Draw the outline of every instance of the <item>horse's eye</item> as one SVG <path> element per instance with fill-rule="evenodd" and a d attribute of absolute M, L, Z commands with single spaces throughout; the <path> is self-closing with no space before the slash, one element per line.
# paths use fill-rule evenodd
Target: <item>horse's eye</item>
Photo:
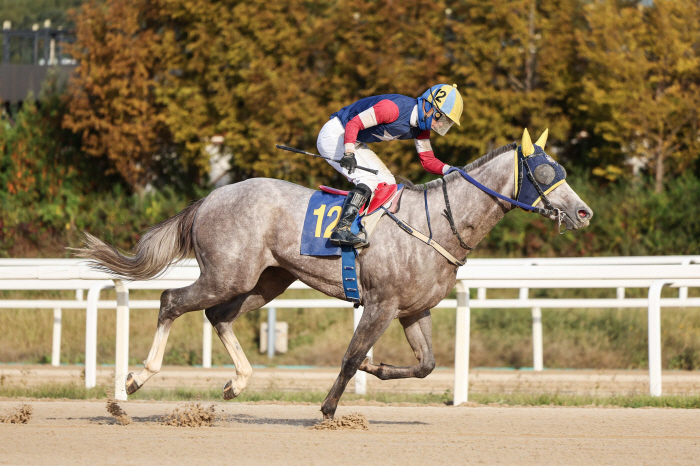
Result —
<path fill-rule="evenodd" d="M 540 165 L 535 169 L 534 174 L 535 180 L 542 185 L 549 185 L 554 179 L 556 174 L 554 167 L 545 163 Z"/>

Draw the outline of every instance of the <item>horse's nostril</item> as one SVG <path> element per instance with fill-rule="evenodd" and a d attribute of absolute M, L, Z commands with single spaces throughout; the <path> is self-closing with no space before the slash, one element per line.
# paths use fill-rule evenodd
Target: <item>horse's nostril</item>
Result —
<path fill-rule="evenodd" d="M 578 214 L 580 218 L 584 218 L 584 219 L 588 217 L 589 215 L 588 211 L 582 209 L 578 211 Z"/>

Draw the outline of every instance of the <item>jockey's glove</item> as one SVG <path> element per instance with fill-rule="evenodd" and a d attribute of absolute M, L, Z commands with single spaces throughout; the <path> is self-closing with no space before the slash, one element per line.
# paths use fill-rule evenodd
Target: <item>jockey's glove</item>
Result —
<path fill-rule="evenodd" d="M 343 156 L 339 162 L 339 165 L 343 168 L 347 169 L 348 174 L 352 174 L 356 170 L 357 164 L 354 152 L 350 151 L 345 151 Z"/>

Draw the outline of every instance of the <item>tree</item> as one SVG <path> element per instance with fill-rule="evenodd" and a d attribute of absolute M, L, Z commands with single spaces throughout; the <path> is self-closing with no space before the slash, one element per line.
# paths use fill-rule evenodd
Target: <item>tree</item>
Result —
<path fill-rule="evenodd" d="M 696 2 L 689 0 L 656 0 L 651 8 L 610 2 L 588 4 L 586 11 L 588 31 L 578 33 L 579 52 L 587 63 L 579 109 L 586 114 L 587 125 L 595 135 L 608 143 L 592 149 L 591 156 L 602 162 L 593 172 L 599 175 L 622 172 L 626 160 L 634 159 L 644 161 L 655 176 L 655 192 L 661 192 L 668 167 L 679 173 L 697 160 L 700 143 L 698 136 L 698 106 L 700 102 L 700 58 L 698 50 L 700 43 L 700 10 Z"/>
<path fill-rule="evenodd" d="M 64 119 L 64 126 L 81 135 L 85 152 L 95 157 L 108 159 L 110 168 L 108 173 L 116 172 L 136 191 L 142 191 L 149 182 L 158 177 L 156 160 L 162 143 L 170 138 L 155 96 L 159 85 L 154 76 L 159 63 L 154 52 L 155 33 L 144 20 L 142 12 L 146 7 L 146 0 L 108 0 L 104 6 L 94 1 L 89 2 L 82 7 L 76 17 L 76 42 L 70 49 L 79 64 L 69 85 L 69 110 Z"/>
<path fill-rule="evenodd" d="M 449 69 L 456 82 L 463 83 L 462 91 L 465 101 L 465 129 L 461 132 L 457 146 L 475 158 L 494 148 L 519 139 L 525 126 L 536 132 L 550 128 L 550 152 L 556 154 L 556 148 L 565 145 L 571 126 L 567 101 L 575 82 L 574 31 L 580 18 L 580 2 L 575 0 L 498 0 L 489 2 L 459 2 L 450 6 L 448 17 L 448 47 L 452 62 Z"/>
<path fill-rule="evenodd" d="M 197 0 L 190 2 L 160 0 L 154 12 L 162 26 L 162 48 L 159 52 L 173 72 L 164 73 L 159 97 L 167 109 L 166 121 L 177 142 L 185 144 L 193 163 L 206 164 L 205 148 L 212 135 L 225 135 L 225 144 L 234 154 L 232 161 L 239 179 L 252 175 L 277 177 L 310 185 L 316 185 L 319 179 L 343 179 L 321 160 L 279 152 L 274 146 L 278 141 L 314 150 L 317 134 L 333 112 L 358 99 L 372 94 L 396 92 L 417 96 L 436 80 L 445 62 L 440 35 L 442 4 L 423 0 L 378 3 L 285 1 L 253 2 Z M 377 147 L 386 162 L 395 170 L 416 174 L 421 167 L 410 142 Z"/>

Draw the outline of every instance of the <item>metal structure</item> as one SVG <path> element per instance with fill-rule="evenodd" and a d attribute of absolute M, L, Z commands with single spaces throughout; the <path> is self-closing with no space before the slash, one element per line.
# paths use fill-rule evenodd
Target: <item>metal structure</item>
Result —
<path fill-rule="evenodd" d="M 700 287 L 700 256 L 655 256 L 644 257 L 528 259 L 486 259 L 472 260 L 458 271 L 456 288 L 457 299 L 444 299 L 436 308 L 456 308 L 455 405 L 468 400 L 469 330 L 471 308 L 492 309 L 531 308 L 533 317 L 533 357 L 535 370 L 543 370 L 541 308 L 648 308 L 650 395 L 661 395 L 661 344 L 660 307 L 700 307 L 700 298 L 688 298 L 687 286 Z M 0 290 L 76 290 L 76 300 L 0 300 L 0 308 L 54 309 L 54 335 L 52 364 L 58 366 L 61 328 L 61 308 L 86 309 L 86 388 L 95 387 L 96 357 L 96 336 L 98 309 L 117 309 L 117 357 L 115 373 L 115 396 L 125 400 L 124 383 L 128 358 L 128 309 L 159 309 L 159 300 L 128 300 L 128 289 L 144 289 L 159 290 L 190 285 L 199 275 L 199 268 L 194 260 L 183 261 L 158 279 L 142 282 L 130 282 L 128 288 L 119 280 L 113 280 L 105 273 L 92 271 L 78 260 L 66 259 L 1 259 L 0 264 Z M 267 304 L 268 320 L 268 348 L 274 348 L 275 310 L 283 308 L 352 308 L 352 303 L 335 299 L 321 298 L 317 299 L 276 299 Z M 617 290 L 617 299 L 531 299 L 528 294 L 530 288 L 539 289 L 611 288 Z M 211 367 L 211 326 L 204 316 L 203 367 Z M 487 299 L 487 288 L 508 288 L 520 290 L 518 299 Z M 648 298 L 625 298 L 624 291 L 626 287 L 648 288 Z M 117 288 L 117 301 L 99 301 L 99 291 L 113 287 Z M 679 298 L 660 298 L 663 286 L 679 287 Z M 356 393 L 366 392 L 365 373 L 356 375 Z M 290 289 L 309 289 L 306 285 L 296 281 Z M 358 322 L 363 310 L 357 309 L 353 321 Z M 82 300 L 83 289 L 89 289 L 87 302 Z M 470 299 L 471 288 L 477 290 L 476 299 Z"/>
<path fill-rule="evenodd" d="M 65 82 L 76 65 L 76 61 L 65 53 L 65 45 L 74 42 L 75 38 L 73 32 L 60 29 L 52 29 L 48 27 L 29 30 L 12 30 L 8 27 L 4 27 L 2 31 L 2 54 L 0 58 L 0 99 L 7 104 L 14 104 L 24 101 L 31 91 L 37 97 L 49 70 L 54 70 L 58 75 L 60 81 Z"/>

